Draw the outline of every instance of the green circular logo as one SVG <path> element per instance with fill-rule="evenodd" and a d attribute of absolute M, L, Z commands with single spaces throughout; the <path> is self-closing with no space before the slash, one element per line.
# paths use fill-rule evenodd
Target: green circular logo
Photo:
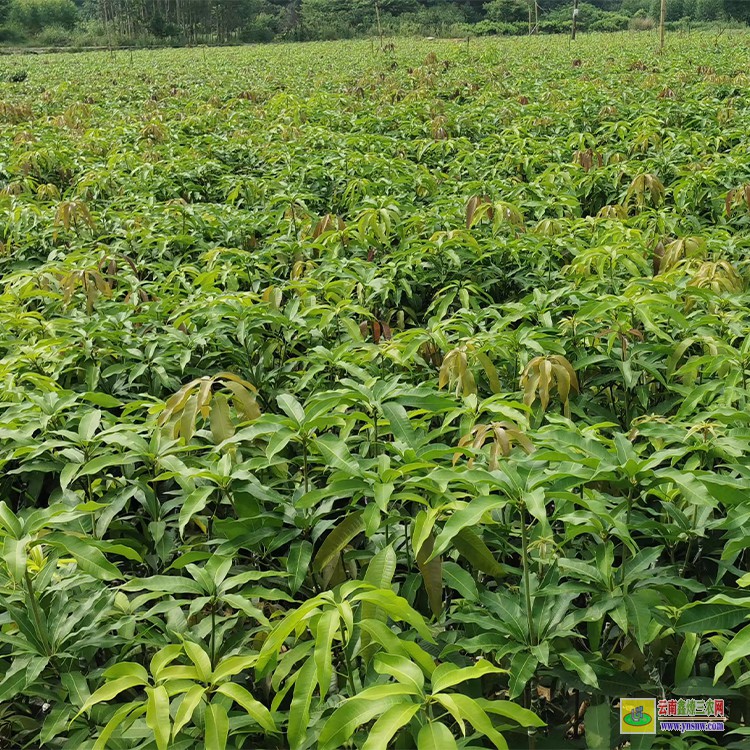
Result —
<path fill-rule="evenodd" d="M 646 726 L 652 722 L 652 717 L 645 713 L 639 718 L 634 718 L 632 714 L 628 714 L 622 719 L 625 723 L 631 726 Z"/>

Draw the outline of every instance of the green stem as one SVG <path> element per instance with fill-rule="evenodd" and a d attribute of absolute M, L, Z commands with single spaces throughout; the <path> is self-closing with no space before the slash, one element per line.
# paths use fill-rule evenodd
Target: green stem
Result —
<path fill-rule="evenodd" d="M 307 440 L 303 438 L 303 470 L 304 490 L 306 495 L 309 491 L 308 456 L 307 444 Z"/>
<path fill-rule="evenodd" d="M 212 598 L 211 605 L 211 626 L 210 649 L 211 668 L 213 671 L 216 667 L 216 600 Z"/>
<path fill-rule="evenodd" d="M 532 646 L 536 645 L 536 639 L 533 624 L 532 608 L 530 590 L 530 576 L 528 554 L 528 547 L 527 530 L 525 516 L 525 507 L 522 501 L 519 505 L 521 518 L 522 546 L 522 559 L 524 583 L 525 595 L 525 603 L 530 643 Z"/>

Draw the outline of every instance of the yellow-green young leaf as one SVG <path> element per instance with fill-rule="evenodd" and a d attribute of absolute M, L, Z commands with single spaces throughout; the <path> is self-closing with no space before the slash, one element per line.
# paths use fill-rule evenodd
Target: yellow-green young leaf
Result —
<path fill-rule="evenodd" d="M 316 666 L 318 682 L 321 696 L 326 696 L 329 690 L 333 671 L 332 660 L 332 652 L 333 638 L 339 627 L 339 613 L 335 608 L 324 611 L 319 617 L 315 629 L 315 638 L 314 659 Z"/>
<path fill-rule="evenodd" d="M 212 703 L 207 706 L 204 717 L 205 725 L 205 750 L 225 750 L 229 729 L 229 723 L 226 710 L 220 705 L 216 703 Z"/>
<path fill-rule="evenodd" d="M 106 669 L 103 673 L 103 677 L 108 681 L 114 680 L 123 677 L 136 677 L 145 684 L 149 682 L 149 675 L 145 668 L 140 664 L 133 662 L 120 662 Z"/>
<path fill-rule="evenodd" d="M 487 737 L 495 746 L 499 750 L 508 750 L 507 743 L 503 737 L 494 727 L 490 719 L 478 703 L 473 699 L 465 695 L 458 693 L 451 693 L 450 697 L 454 705 L 460 712 L 461 717 L 466 721 L 470 722 L 476 731 Z M 435 700 L 440 700 L 440 694 L 434 694 Z M 443 704 L 449 710 L 448 705 Z"/>
<path fill-rule="evenodd" d="M 346 701 L 338 707 L 325 723 L 319 737 L 317 750 L 337 750 L 350 738 L 357 728 L 369 722 L 376 716 L 383 714 L 392 706 L 403 701 L 403 696 L 389 696 L 370 700 L 363 700 L 356 698 L 352 698 Z"/>
<path fill-rule="evenodd" d="M 445 693 L 435 693 L 433 690 L 433 698 L 439 703 L 451 714 L 458 725 L 462 735 L 466 736 L 466 727 L 460 706 L 453 700 L 453 695 Z"/>
<path fill-rule="evenodd" d="M 441 723 L 437 722 L 429 722 L 420 729 L 417 740 L 417 750 L 457 750 L 457 745 L 454 737 L 448 727 Z"/>
<path fill-rule="evenodd" d="M 217 684 L 223 680 L 234 676 L 255 666 L 257 659 L 257 655 L 254 654 L 246 656 L 232 656 L 224 658 L 212 673 L 212 683 Z"/>
<path fill-rule="evenodd" d="M 75 717 L 87 711 L 93 706 L 101 702 L 106 702 L 111 700 L 124 691 L 134 687 L 147 685 L 147 683 L 138 676 L 131 675 L 119 678 L 107 683 L 93 693 Z"/>
<path fill-rule="evenodd" d="M 200 685 L 195 685 L 184 694 L 176 714 L 172 734 L 174 740 L 183 727 L 189 723 L 195 710 L 201 702 L 207 689 Z"/>
<path fill-rule="evenodd" d="M 179 644 L 172 644 L 161 649 L 153 656 L 150 662 L 150 671 L 156 681 L 158 681 L 161 670 L 177 658 L 183 651 L 183 647 Z"/>
<path fill-rule="evenodd" d="M 403 655 L 408 657 L 419 666 L 426 675 L 430 676 L 434 673 L 435 665 L 433 658 L 415 642 L 406 640 L 399 637 L 383 622 L 379 620 L 367 619 L 360 621 L 359 626 L 363 635 L 367 634 L 371 640 L 382 646 L 384 650 L 390 653 Z"/>
<path fill-rule="evenodd" d="M 105 750 L 109 741 L 116 730 L 126 718 L 131 717 L 131 719 L 143 714 L 146 710 L 146 705 L 139 702 L 130 702 L 119 708 L 102 730 L 93 747 L 92 750 Z"/>
<path fill-rule="evenodd" d="M 27 561 L 26 546 L 31 537 L 27 536 L 17 540 L 9 536 L 4 539 L 2 555 L 12 579 L 17 583 L 22 581 L 25 574 Z"/>
<path fill-rule="evenodd" d="M 372 603 L 383 609 L 395 621 L 404 621 L 411 625 L 425 640 L 431 643 L 436 643 L 424 619 L 417 611 L 412 608 L 404 598 L 399 596 L 389 589 L 364 591 L 351 598 L 353 602 L 359 601 Z"/>
<path fill-rule="evenodd" d="M 501 700 L 488 700 L 483 698 L 479 698 L 474 701 L 487 713 L 491 713 L 511 720 L 524 727 L 534 727 L 545 726 L 545 722 L 536 715 L 533 711 L 526 709 L 511 701 Z"/>
<path fill-rule="evenodd" d="M 481 660 L 479 662 L 470 667 L 460 668 L 453 664 L 447 662 L 442 664 L 435 668 L 431 680 L 433 693 L 440 692 L 451 686 L 473 679 L 479 678 L 487 674 L 498 674 L 507 671 L 493 665 L 489 661 Z"/>
<path fill-rule="evenodd" d="M 388 750 L 389 743 L 395 734 L 403 727 L 408 724 L 421 708 L 421 704 L 406 701 L 390 708 L 378 719 L 368 733 L 368 737 L 361 750 Z"/>
<path fill-rule="evenodd" d="M 276 731 L 276 726 L 270 711 L 261 703 L 245 688 L 235 683 L 225 683 L 218 688 L 216 692 L 226 696 L 230 698 L 244 709 L 262 728 L 268 732 L 272 732 Z"/>
<path fill-rule="evenodd" d="M 183 644 L 186 653 L 190 659 L 195 665 L 199 677 L 203 682 L 208 682 L 211 676 L 211 662 L 209 656 L 201 646 L 195 643 L 186 640 Z"/>
<path fill-rule="evenodd" d="M 171 726 L 169 708 L 169 697 L 166 689 L 163 685 L 158 687 L 146 689 L 147 695 L 146 725 L 152 730 L 158 750 L 167 750 L 171 732 Z"/>
<path fill-rule="evenodd" d="M 424 675 L 421 669 L 410 660 L 405 657 L 393 654 L 380 653 L 375 656 L 374 667 L 376 672 L 394 677 L 397 681 L 414 689 L 418 692 L 422 692 L 424 685 Z"/>

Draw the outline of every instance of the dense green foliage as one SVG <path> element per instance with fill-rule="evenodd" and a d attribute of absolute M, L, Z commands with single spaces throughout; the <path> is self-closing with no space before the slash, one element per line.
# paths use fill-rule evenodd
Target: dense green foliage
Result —
<path fill-rule="evenodd" d="M 719 696 L 730 705 L 726 736 L 642 737 L 637 748 L 746 748 L 750 655 L 749 541 L 750 199 L 748 36 L 729 34 L 674 40 L 660 57 L 646 37 L 586 36 L 579 45 L 544 37 L 466 43 L 397 41 L 383 53 L 369 42 L 0 58 L 0 747 L 72 749 L 360 748 L 617 748 L 616 700 L 623 695 Z"/>
<path fill-rule="evenodd" d="M 448 37 L 571 32 L 573 0 L 548 0 L 536 4 L 531 0 L 148 0 L 0 0 L 0 44 L 26 44 L 46 46 L 153 46 L 218 43 L 268 42 L 274 40 L 325 40 L 367 36 L 420 35 Z M 579 3 L 578 31 L 650 30 L 660 17 L 660 0 L 585 0 Z M 743 0 L 667 0 L 667 21 L 685 31 L 697 22 L 744 23 L 750 21 L 750 4 Z"/>

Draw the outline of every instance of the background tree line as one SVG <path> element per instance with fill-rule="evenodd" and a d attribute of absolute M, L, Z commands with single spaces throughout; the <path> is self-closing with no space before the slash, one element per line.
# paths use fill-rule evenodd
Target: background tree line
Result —
<path fill-rule="evenodd" d="M 529 28 L 542 33 L 566 32 L 570 27 L 572 0 L 538 0 L 536 8 L 532 0 L 0 0 L 0 44 L 94 45 L 231 43 L 344 38 L 374 34 L 450 36 L 529 33 Z M 579 29 L 586 31 L 644 30 L 652 28 L 659 15 L 660 0 L 585 0 L 580 3 Z M 750 3 L 745 0 L 668 0 L 668 21 L 675 23 L 750 22 Z"/>

